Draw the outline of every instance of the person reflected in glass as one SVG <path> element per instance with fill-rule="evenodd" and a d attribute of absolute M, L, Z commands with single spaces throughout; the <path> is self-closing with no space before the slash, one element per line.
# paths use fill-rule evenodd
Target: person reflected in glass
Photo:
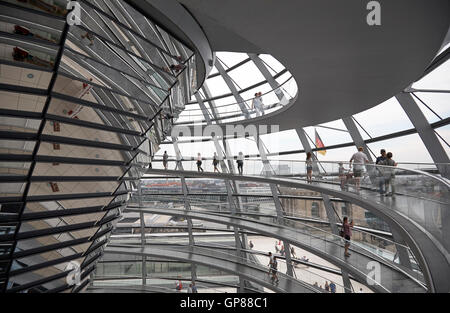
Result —
<path fill-rule="evenodd" d="M 196 162 L 197 166 L 198 172 L 204 172 L 203 168 L 202 167 L 202 158 L 200 153 L 198 153 L 197 160 L 197 164 Z"/>
<path fill-rule="evenodd" d="M 398 164 L 392 159 L 394 155 L 390 152 L 386 154 L 386 158 L 384 161 L 380 162 L 380 165 L 386 166 L 386 168 L 384 168 L 384 173 L 386 188 L 386 196 L 390 196 L 395 197 L 395 168 Z M 389 193 L 388 191 L 390 186 L 391 192 Z"/>
<path fill-rule="evenodd" d="M 163 155 L 163 165 L 165 170 L 168 170 L 168 161 L 169 157 L 167 153 L 167 151 L 165 151 Z"/>
<path fill-rule="evenodd" d="M 214 172 L 220 173 L 219 168 L 218 170 L 219 161 L 217 157 L 217 155 L 218 154 L 214 153 L 213 160 Z"/>
<path fill-rule="evenodd" d="M 85 38 L 89 40 L 90 42 L 89 46 L 93 46 L 94 44 L 94 39 L 95 39 L 94 35 L 88 32 L 85 33 L 85 34 L 81 36 L 82 39 L 86 39 Z"/>
<path fill-rule="evenodd" d="M 313 166 L 313 162 L 312 153 L 310 152 L 307 153 L 306 164 L 307 178 L 307 182 L 310 184 L 312 184 L 312 180 Z"/>
<path fill-rule="evenodd" d="M 238 159 L 237 158 L 237 163 L 239 175 L 243 175 L 244 156 L 242 152 L 239 152 Z"/>

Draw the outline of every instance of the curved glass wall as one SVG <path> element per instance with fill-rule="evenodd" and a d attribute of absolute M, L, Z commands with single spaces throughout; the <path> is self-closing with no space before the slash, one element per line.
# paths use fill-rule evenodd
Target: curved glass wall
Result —
<path fill-rule="evenodd" d="M 72 26 L 67 23 L 67 1 L 34 0 L 24 1 L 9 0 L 0 2 L 0 52 L 0 228 L 0 292 L 75 292 L 84 290 L 94 269 L 129 198 L 129 193 L 144 173 L 160 142 L 165 139 L 171 128 L 171 118 L 177 117 L 188 101 L 196 87 L 195 56 L 192 50 L 123 1 L 79 0 L 81 24 Z M 68 278 L 73 269 L 70 265 L 79 269 L 79 283 L 73 284 Z"/>

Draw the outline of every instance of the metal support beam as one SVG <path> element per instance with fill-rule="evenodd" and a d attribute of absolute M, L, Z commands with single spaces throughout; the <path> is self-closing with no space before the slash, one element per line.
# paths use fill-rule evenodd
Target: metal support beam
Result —
<path fill-rule="evenodd" d="M 219 61 L 215 63 L 215 65 L 225 82 L 231 91 L 236 100 L 240 108 L 246 119 L 250 118 L 250 114 L 249 114 L 247 106 L 244 100 L 240 94 L 239 93 L 231 78 L 225 70 L 220 61 Z"/>
<path fill-rule="evenodd" d="M 304 149 L 305 153 L 311 152 L 312 153 L 312 157 L 314 161 L 313 164 L 313 173 L 318 174 L 320 174 L 320 170 L 319 170 L 317 157 L 315 156 L 309 143 L 306 134 L 305 130 L 302 128 L 297 128 L 296 131 L 299 138 Z"/>
<path fill-rule="evenodd" d="M 324 204 L 328 220 L 330 224 L 331 229 L 333 234 L 338 235 L 339 235 L 339 231 L 337 227 L 337 223 L 335 210 L 329 196 L 324 194 L 322 194 Z"/>
<path fill-rule="evenodd" d="M 363 147 L 370 162 L 373 163 L 373 159 L 371 155 L 369 147 L 368 147 L 360 133 L 352 117 L 347 117 L 342 119 L 351 136 L 353 141 L 357 147 Z"/>
<path fill-rule="evenodd" d="M 391 229 L 392 235 L 395 243 L 399 243 L 400 245 L 396 244 L 396 248 L 397 252 L 400 262 L 400 264 L 406 267 L 407 268 L 412 269 L 412 266 L 408 252 L 409 251 L 405 248 L 406 244 L 406 243 L 395 229 Z"/>
<path fill-rule="evenodd" d="M 215 119 L 217 120 L 220 116 L 220 115 L 216 108 L 214 100 L 208 100 L 209 105 L 211 109 L 211 112 L 214 118 Z M 211 93 L 207 85 L 207 83 L 205 83 L 202 88 L 203 91 L 206 99 L 210 99 L 212 98 Z"/>
<path fill-rule="evenodd" d="M 410 94 L 406 93 L 401 93 L 395 97 L 402 107 L 417 131 L 433 160 L 437 164 L 437 168 L 442 176 L 446 178 L 450 178 L 450 167 L 448 164 L 450 160 L 445 150 L 439 141 L 434 130 L 429 123 L 421 110 Z"/>
<path fill-rule="evenodd" d="M 141 246 L 143 250 L 144 250 L 146 246 L 145 229 L 145 217 L 143 212 L 141 210 L 140 215 L 140 221 L 141 241 Z M 146 285 L 147 271 L 146 272 L 147 267 L 146 256 L 142 256 L 142 285 L 144 286 Z M 140 182 L 139 184 L 139 195 L 140 195 L 139 199 L 140 207 L 142 207 L 141 202 L 142 195 L 141 193 Z"/>
<path fill-rule="evenodd" d="M 181 152 L 178 145 L 178 138 L 173 136 L 173 144 L 177 159 L 177 169 L 183 171 L 184 169 L 182 163 L 182 157 Z M 181 177 L 182 188 L 184 199 L 184 205 L 186 211 L 190 211 L 191 207 L 190 202 L 188 198 L 188 193 L 189 193 L 186 182 L 185 177 Z M 193 226 L 191 218 L 187 218 L 188 234 L 189 242 L 189 246 L 192 247 L 195 245 L 195 242 L 193 234 Z M 191 263 L 191 280 L 194 284 L 197 278 L 196 265 Z"/>
<path fill-rule="evenodd" d="M 233 196 L 233 192 L 231 188 L 231 184 L 226 184 L 228 203 L 229 209 L 231 213 L 232 216 L 236 216 L 236 208 Z M 233 227 L 235 240 L 236 251 L 236 255 L 238 258 L 242 258 L 242 243 L 239 236 L 239 231 L 237 227 Z M 240 285 L 239 292 L 244 294 L 245 290 L 245 281 L 243 277 L 239 276 L 239 287 Z"/>
<path fill-rule="evenodd" d="M 353 285 L 352 287 L 351 281 L 349 275 L 347 271 L 341 270 L 341 273 L 345 290 L 345 293 L 349 293 L 353 292 Z"/>
<path fill-rule="evenodd" d="M 277 217 L 277 221 L 280 225 L 284 225 L 284 217 L 285 213 L 283 209 L 282 204 L 279 198 L 279 193 L 278 186 L 274 184 L 270 184 L 271 191 L 275 206 Z M 263 172 L 266 174 L 270 175 L 270 174 L 274 175 L 275 173 L 271 166 L 266 153 L 263 141 L 261 139 L 258 132 L 255 138 L 257 145 L 258 149 L 260 153 L 263 164 Z M 287 275 L 294 277 L 294 271 L 292 262 L 291 258 L 290 243 L 283 239 L 283 243 L 286 261 L 287 271 Z"/>
<path fill-rule="evenodd" d="M 248 55 L 253 62 L 269 84 L 271 86 L 272 90 L 275 90 L 275 93 L 280 101 L 281 104 L 284 105 L 288 103 L 289 101 L 285 96 L 281 89 L 280 90 L 280 85 L 274 78 L 270 73 L 267 67 L 264 63 L 262 59 L 256 54 L 248 54 Z"/>
<path fill-rule="evenodd" d="M 229 161 L 229 168 L 228 170 L 225 162 L 223 158 L 223 152 L 220 146 L 219 141 L 216 135 L 214 134 L 213 139 L 215 145 L 216 153 L 219 159 L 223 173 L 228 172 L 233 173 L 232 167 L 233 163 Z M 247 235 L 236 228 L 234 228 L 235 240 L 237 250 L 238 249 L 247 249 Z M 233 187 L 239 194 L 237 182 L 233 181 L 233 186 L 229 180 L 225 180 L 225 184 L 227 189 L 227 195 L 230 203 L 234 208 L 233 195 Z M 201 109 L 205 119 L 208 125 L 212 125 L 211 119 L 201 96 L 198 93 L 195 95 Z M 241 293 L 245 292 L 245 280 L 241 277 L 239 277 L 239 284 Z M 242 205 L 240 197 L 237 198 L 238 207 L 242 210 Z M 211 111 L 215 112 L 216 110 L 214 103 L 210 102 Z M 240 256 L 244 258 L 248 258 L 247 253 L 241 251 Z M 208 95 L 209 91 L 205 85 L 204 90 Z M 224 138 L 224 146 L 227 150 L 227 144 Z M 227 158 L 227 151 L 225 151 L 225 155 Z M 241 233 L 241 238 L 239 238 L 239 233 Z"/>
<path fill-rule="evenodd" d="M 448 179 L 450 178 L 450 165 L 449 167 L 450 160 L 447 153 L 437 137 L 436 133 L 427 120 L 425 116 L 413 98 L 410 93 L 402 93 L 396 96 L 397 99 L 417 131 L 423 142 L 434 162 L 440 174 L 444 177 Z M 450 238 L 450 214 L 447 210 L 443 210 L 441 218 L 442 220 L 442 238 Z M 427 210 L 424 219 L 432 219 L 432 218 Z"/>
<path fill-rule="evenodd" d="M 278 190 L 276 185 L 272 184 L 270 184 L 270 186 L 274 201 L 277 215 L 278 224 L 283 225 L 284 223 L 283 218 L 284 220 L 284 214 L 281 202 L 278 196 Z M 287 268 L 287 272 L 286 274 L 292 277 L 294 277 L 294 272 L 293 265 L 291 257 L 291 249 L 289 241 L 283 240 L 286 264 Z"/>

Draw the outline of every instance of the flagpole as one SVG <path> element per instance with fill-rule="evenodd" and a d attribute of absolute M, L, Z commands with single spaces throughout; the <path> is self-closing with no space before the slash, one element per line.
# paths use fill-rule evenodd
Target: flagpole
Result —
<path fill-rule="evenodd" d="M 316 160 L 318 160 L 318 151 L 317 141 L 318 137 L 317 136 L 318 132 L 317 134 L 317 130 L 315 127 L 315 142 L 316 150 L 315 152 Z"/>

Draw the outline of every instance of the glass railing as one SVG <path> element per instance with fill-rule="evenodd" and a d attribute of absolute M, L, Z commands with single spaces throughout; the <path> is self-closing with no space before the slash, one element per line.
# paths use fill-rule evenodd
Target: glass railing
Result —
<path fill-rule="evenodd" d="M 235 102 L 227 104 L 215 106 L 215 111 L 217 114 L 217 118 L 212 118 L 212 123 L 227 123 L 245 119 L 245 116 L 239 106 L 243 105 L 248 108 L 249 118 L 254 118 L 268 114 L 276 111 L 283 107 L 287 106 L 290 102 L 297 94 L 298 89 L 294 78 L 292 76 L 282 84 L 276 90 L 272 90 L 263 94 L 257 99 L 253 97 L 242 102 Z M 185 109 L 177 120 L 175 125 L 180 125 L 196 123 L 200 124 L 206 122 L 204 115 L 201 109 Z"/>
<path fill-rule="evenodd" d="M 313 170 L 311 174 L 311 183 L 335 190 L 339 190 L 356 194 L 360 197 L 382 204 L 416 222 L 433 235 L 450 252 L 450 234 L 447 226 L 450 213 L 450 184 L 448 180 L 438 175 L 410 168 L 414 167 L 429 166 L 420 164 L 408 163 L 409 168 L 393 167 L 370 164 L 359 165 L 346 162 L 324 162 L 313 162 Z M 264 163 L 260 160 L 245 159 L 243 169 L 243 175 L 272 177 L 277 176 L 292 177 L 307 183 L 307 168 L 304 161 L 288 160 L 270 160 Z M 198 171 L 196 161 L 182 161 L 184 171 Z M 203 160 L 202 168 L 206 171 L 213 171 L 212 160 Z M 380 194 L 380 185 L 389 191 L 388 195 L 384 193 Z M 436 167 L 449 167 L 450 164 L 437 164 Z M 158 163 L 154 163 L 154 168 L 161 168 Z M 171 168 L 177 163 L 172 161 Z M 356 177 L 355 172 L 362 177 Z"/>
<path fill-rule="evenodd" d="M 288 275 L 278 270 L 277 274 L 278 278 L 282 278 L 287 283 L 283 284 L 275 284 L 275 282 L 271 280 L 269 273 L 269 267 L 266 267 L 260 263 L 257 259 L 247 258 L 249 257 L 238 256 L 235 250 L 229 251 L 227 252 L 212 248 L 208 248 L 201 246 L 203 247 L 195 247 L 195 255 L 203 255 L 209 257 L 213 257 L 219 260 L 230 261 L 244 265 L 259 270 L 268 274 L 258 278 L 266 282 L 273 284 L 285 292 L 293 292 L 292 287 L 294 285 L 302 285 L 307 289 L 320 291 L 320 289 L 309 284 Z M 172 246 L 168 245 L 163 248 L 166 249 L 175 251 L 185 249 L 189 250 L 191 248 L 187 245 L 180 245 Z M 311 277 L 313 276 L 317 278 L 326 279 L 319 275 L 311 272 L 310 273 Z M 127 246 L 116 244 L 110 244 L 110 247 L 118 247 L 122 248 Z M 222 246 L 222 248 L 227 247 L 229 248 L 229 246 Z M 249 252 L 240 252 L 244 254 Z M 277 260 L 281 261 L 283 260 L 279 259 Z"/>
<path fill-rule="evenodd" d="M 295 278 L 301 281 L 314 286 L 315 283 L 318 283 L 317 288 L 321 285 L 324 286 L 326 281 L 335 283 L 337 293 L 345 293 L 346 289 L 348 292 L 353 292 L 341 284 L 330 278 L 311 271 L 305 268 L 298 269 L 294 266 L 295 262 L 292 262 L 293 272 Z M 247 250 L 243 252 L 253 256 L 254 260 L 252 258 L 248 258 L 251 262 L 265 266 L 269 264 L 269 258 L 266 254 L 266 252 L 254 250 L 251 251 Z M 278 272 L 282 273 L 287 272 L 287 263 L 285 259 L 279 257 L 279 255 L 275 254 L 279 263 Z M 230 254 L 233 253 L 235 248 L 228 246 L 215 243 L 214 244 L 208 243 L 215 252 L 214 246 L 220 249 L 229 250 L 226 253 Z M 204 247 L 202 244 L 202 248 Z"/>
<path fill-rule="evenodd" d="M 395 282 L 402 280 L 409 283 L 414 286 L 418 286 L 416 282 L 411 281 L 412 278 L 419 282 L 424 281 L 421 272 L 406 271 L 394 261 L 393 254 L 388 251 L 380 254 L 378 249 L 376 250 L 366 242 L 360 240 L 352 243 L 350 251 L 354 252 L 350 259 L 344 256 L 344 246 L 347 241 L 339 236 L 333 234 L 329 231 L 300 222 L 285 218 L 278 219 L 274 216 L 269 217 L 257 216 L 247 213 L 249 216 L 243 217 L 246 219 L 257 218 L 258 222 L 270 226 L 277 224 L 292 230 L 289 240 L 294 240 L 325 254 L 330 254 L 335 258 L 342 260 L 350 264 L 365 276 L 367 275 L 367 265 L 369 261 L 378 258 L 386 260 L 387 266 L 393 269 L 389 271 L 383 269 L 382 283 L 372 281 L 373 284 L 377 284 L 386 290 L 391 291 L 395 291 L 398 286 Z M 229 212 L 223 211 L 200 210 L 196 207 L 191 207 L 193 213 L 200 213 L 217 214 L 219 219 L 225 214 L 229 216 Z M 401 247 L 409 251 L 409 247 L 401 245 L 392 241 L 383 238 L 390 246 Z M 246 212 L 241 212 L 239 216 L 246 215 Z M 170 209 L 165 212 L 170 216 Z M 184 210 L 183 206 L 178 208 Z M 269 214 L 273 214 L 273 209 Z M 148 207 L 154 207 L 154 204 Z M 141 205 L 145 207 L 145 203 Z"/>
<path fill-rule="evenodd" d="M 412 252 L 409 247 L 398 243 L 385 237 L 353 227 L 352 232 L 352 243 L 367 251 L 380 257 L 390 262 L 399 263 L 397 248 L 403 248 L 412 256 L 413 256 Z M 252 208 L 248 209 L 244 202 L 242 206 L 243 211 L 239 211 L 238 215 L 256 219 L 263 222 L 272 223 L 277 222 L 277 217 L 275 207 L 267 208 L 258 207 L 257 212 Z M 312 226 L 308 223 L 294 219 L 303 219 L 304 216 L 292 213 L 288 213 L 283 219 L 283 225 L 288 226 L 294 226 L 295 230 L 301 226 Z M 221 204 L 222 209 L 215 211 L 209 209 L 206 211 L 220 214 L 231 214 L 231 211 L 224 210 Z M 332 233 L 329 224 L 325 223 L 320 227 L 315 227 L 320 229 Z M 411 261 L 416 269 L 418 269 L 418 262 L 411 256 Z M 212 204 L 209 202 L 204 204 L 204 208 L 211 208 Z M 201 206 L 201 204 L 191 202 L 191 205 Z M 341 226 L 338 227 L 340 230 Z"/>
<path fill-rule="evenodd" d="M 378 235 L 373 232 L 365 231 L 354 226 L 353 231 L 352 242 L 371 253 L 375 254 L 391 262 L 399 263 L 398 253 L 397 248 L 404 248 L 411 254 L 411 261 L 415 269 L 418 269 L 418 264 L 413 255 L 409 247 L 399 244 L 385 236 Z M 264 198 L 262 202 L 266 207 L 259 205 L 255 206 L 255 202 L 245 202 L 241 203 L 239 214 L 248 218 L 253 218 L 262 221 L 271 222 L 276 221 L 277 216 L 274 204 L 272 198 Z M 169 195 L 164 196 L 165 202 L 150 201 L 140 200 L 137 194 L 134 194 L 130 204 L 139 204 L 154 208 L 174 208 L 183 209 L 184 205 L 184 200 L 183 196 Z M 231 214 L 231 212 L 227 207 L 229 203 L 218 201 L 207 201 L 199 199 L 189 199 L 190 205 L 198 209 L 203 209 L 207 212 L 221 214 Z M 312 224 L 323 224 L 317 228 L 331 232 L 328 221 L 314 220 L 309 216 L 290 212 L 285 215 L 285 220 L 309 225 Z M 273 206 L 268 209 L 267 204 Z M 366 221 L 360 221 L 361 225 Z M 341 228 L 340 223 L 337 228 Z M 152 196 L 150 194 L 143 196 Z M 170 201 L 170 206 L 167 205 Z"/>

